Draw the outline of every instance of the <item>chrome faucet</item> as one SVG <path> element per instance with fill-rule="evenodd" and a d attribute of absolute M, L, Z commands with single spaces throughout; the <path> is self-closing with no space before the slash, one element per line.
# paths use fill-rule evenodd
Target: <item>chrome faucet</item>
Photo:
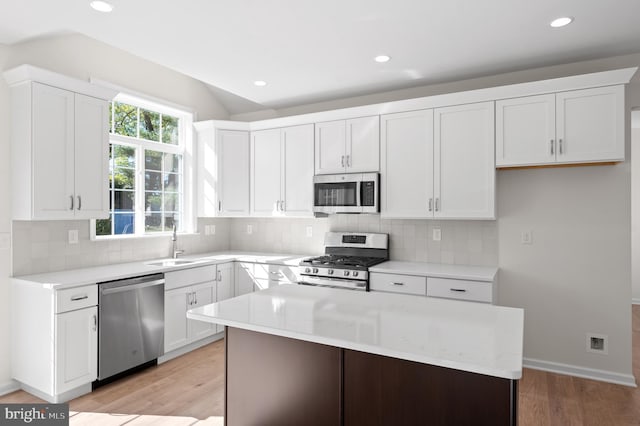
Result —
<path fill-rule="evenodd" d="M 184 250 L 181 250 L 177 249 L 177 230 L 175 222 L 173 225 L 172 238 L 171 236 L 173 258 L 176 259 L 180 254 L 184 253 Z"/>

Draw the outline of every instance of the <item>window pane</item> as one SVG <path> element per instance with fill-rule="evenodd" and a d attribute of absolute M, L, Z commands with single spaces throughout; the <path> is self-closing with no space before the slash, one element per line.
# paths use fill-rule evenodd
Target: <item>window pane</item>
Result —
<path fill-rule="evenodd" d="M 145 173 L 145 188 L 148 192 L 149 190 L 158 191 L 162 191 L 162 180 L 161 176 L 162 176 L 161 172 L 147 171 Z"/>
<path fill-rule="evenodd" d="M 171 116 L 163 115 L 162 118 L 162 142 L 168 144 L 177 145 L 179 141 L 178 135 L 178 131 L 179 119 Z"/>
<path fill-rule="evenodd" d="M 161 192 L 146 192 L 145 195 L 145 212 L 160 212 L 162 204 L 162 196 Z"/>
<path fill-rule="evenodd" d="M 172 173 L 165 173 L 164 176 L 164 190 L 167 191 L 171 191 L 175 192 L 179 191 L 179 185 L 180 175 Z"/>
<path fill-rule="evenodd" d="M 143 139 L 159 142 L 160 114 L 156 112 L 140 109 L 139 137 Z"/>
<path fill-rule="evenodd" d="M 162 156 L 163 156 L 162 152 L 155 151 L 149 150 L 145 150 L 145 170 L 151 170 L 162 171 Z"/>
<path fill-rule="evenodd" d="M 113 116 L 114 124 L 114 130 L 115 134 L 133 137 L 137 137 L 137 133 L 136 129 L 137 125 L 137 108 L 133 106 L 116 102 L 114 102 L 114 112 Z"/>
<path fill-rule="evenodd" d="M 171 154 L 165 153 L 164 156 L 164 171 L 167 172 L 180 173 L 180 161 L 182 156 L 180 155 Z"/>
<path fill-rule="evenodd" d="M 135 171 L 132 169 L 124 169 L 116 168 L 113 172 L 113 178 L 114 188 L 119 189 L 129 189 L 131 190 L 135 188 Z"/>
<path fill-rule="evenodd" d="M 116 213 L 113 215 L 115 222 L 114 231 L 114 235 L 131 234 L 135 234 L 135 217 L 134 213 Z"/>
<path fill-rule="evenodd" d="M 112 145 L 112 155 L 114 159 L 114 166 L 117 167 L 135 168 L 135 154 L 136 148 L 132 147 L 120 145 Z"/>
<path fill-rule="evenodd" d="M 116 213 L 124 211 L 128 211 L 133 212 L 135 209 L 135 193 L 131 191 L 114 191 L 114 209 Z"/>
<path fill-rule="evenodd" d="M 179 194 L 177 193 L 165 193 L 164 196 L 164 211 L 167 212 L 171 212 L 180 210 L 179 201 Z"/>
<path fill-rule="evenodd" d="M 98 236 L 111 235 L 111 229 L 112 219 L 111 217 L 108 219 L 100 219 L 96 220 L 96 235 Z"/>
<path fill-rule="evenodd" d="M 145 213 L 145 232 L 163 232 L 162 223 L 162 213 Z"/>

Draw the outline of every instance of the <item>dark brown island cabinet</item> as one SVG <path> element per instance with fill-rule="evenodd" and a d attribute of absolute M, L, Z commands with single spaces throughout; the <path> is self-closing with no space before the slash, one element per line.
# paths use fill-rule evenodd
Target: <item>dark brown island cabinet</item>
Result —
<path fill-rule="evenodd" d="M 226 357 L 225 422 L 226 426 L 340 426 L 384 426 L 424 425 L 435 426 L 488 425 L 517 425 L 517 380 L 507 379 L 426 364 L 226 326 Z"/>

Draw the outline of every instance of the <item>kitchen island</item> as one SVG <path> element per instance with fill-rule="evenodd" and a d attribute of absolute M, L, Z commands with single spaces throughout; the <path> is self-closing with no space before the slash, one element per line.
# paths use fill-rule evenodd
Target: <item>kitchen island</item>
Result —
<path fill-rule="evenodd" d="M 523 313 L 520 309 L 394 294 L 370 293 L 295 285 L 283 285 L 190 310 L 186 316 L 192 319 L 226 325 L 226 350 L 225 421 L 227 425 L 262 424 L 348 425 L 471 424 L 512 425 L 517 423 L 517 382 L 522 373 Z"/>

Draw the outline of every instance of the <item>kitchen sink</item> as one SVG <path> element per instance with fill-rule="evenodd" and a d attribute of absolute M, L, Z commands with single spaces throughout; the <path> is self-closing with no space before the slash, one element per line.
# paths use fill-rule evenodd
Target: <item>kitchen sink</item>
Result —
<path fill-rule="evenodd" d="M 153 261 L 144 263 L 147 265 L 154 266 L 171 266 L 186 265 L 198 262 L 198 260 L 180 259 L 165 259 L 163 260 Z"/>

